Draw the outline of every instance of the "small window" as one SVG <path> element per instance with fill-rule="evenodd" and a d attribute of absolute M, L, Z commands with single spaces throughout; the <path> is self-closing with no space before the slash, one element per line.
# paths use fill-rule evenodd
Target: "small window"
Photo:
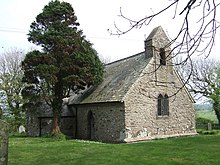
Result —
<path fill-rule="evenodd" d="M 169 114 L 169 99 L 167 94 L 164 95 L 166 96 L 162 96 L 161 93 L 158 97 L 158 108 L 157 106 L 158 109 L 157 114 L 158 112 L 158 116 L 168 116 Z"/>
<path fill-rule="evenodd" d="M 162 114 L 162 104 L 163 96 L 160 94 L 158 97 L 158 116 L 161 116 Z"/>
<path fill-rule="evenodd" d="M 166 93 L 163 100 L 164 102 L 164 108 L 163 115 L 167 115 L 168 117 L 169 113 L 169 99 Z"/>
<path fill-rule="evenodd" d="M 166 65 L 166 61 L 165 50 L 164 48 L 160 48 L 160 65 Z"/>

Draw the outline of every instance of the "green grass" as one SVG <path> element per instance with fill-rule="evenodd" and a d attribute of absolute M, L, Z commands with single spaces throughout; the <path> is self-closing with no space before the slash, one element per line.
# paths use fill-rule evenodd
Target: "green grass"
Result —
<path fill-rule="evenodd" d="M 207 136 L 186 137 L 158 140 L 127 144 L 108 144 L 75 140 L 57 141 L 47 138 L 10 138 L 9 149 L 9 164 L 12 165 L 71 165 L 75 164 L 80 165 L 106 165 L 104 164 L 111 165 L 138 165 L 142 164 L 146 165 L 176 165 L 180 164 L 187 165 L 220 165 L 220 135 L 211 135 L 213 136 L 205 135 Z"/>
<path fill-rule="evenodd" d="M 214 123 L 218 123 L 218 121 L 214 111 L 212 110 L 198 110 L 200 111 L 196 111 L 196 117 L 199 117 L 208 119 L 214 122 Z"/>

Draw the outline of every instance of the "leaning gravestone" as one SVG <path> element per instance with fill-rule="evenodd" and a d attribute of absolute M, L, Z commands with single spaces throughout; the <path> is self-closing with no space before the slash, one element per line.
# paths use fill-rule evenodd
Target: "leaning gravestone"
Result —
<path fill-rule="evenodd" d="M 0 165 L 7 165 L 8 163 L 8 130 L 9 128 L 7 123 L 1 120 L 0 121 Z"/>

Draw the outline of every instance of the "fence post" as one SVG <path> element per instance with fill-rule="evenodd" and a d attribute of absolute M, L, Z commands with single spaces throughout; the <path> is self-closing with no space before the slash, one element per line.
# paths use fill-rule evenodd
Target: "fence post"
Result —
<path fill-rule="evenodd" d="M 7 123 L 1 120 L 0 121 L 0 165 L 7 165 L 8 163 L 8 135 L 9 127 Z"/>

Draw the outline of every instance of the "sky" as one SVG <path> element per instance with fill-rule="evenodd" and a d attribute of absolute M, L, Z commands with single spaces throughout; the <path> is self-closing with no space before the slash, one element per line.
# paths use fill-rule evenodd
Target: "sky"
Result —
<path fill-rule="evenodd" d="M 113 0 L 109 1 L 97 0 L 65 0 L 72 5 L 83 33 L 89 41 L 93 43 L 93 46 L 102 58 L 112 61 L 130 56 L 138 53 L 144 51 L 144 41 L 153 29 L 158 26 L 162 26 L 164 30 L 171 39 L 176 35 L 180 23 L 176 20 L 172 20 L 174 10 L 165 13 L 152 21 L 150 25 L 135 29 L 128 33 L 121 36 L 110 35 L 108 29 L 113 32 L 116 30 L 114 24 L 124 30 L 130 25 L 126 21 L 118 16 L 120 12 L 121 7 L 123 14 L 129 18 L 136 20 L 140 19 L 147 15 L 157 12 L 169 3 L 169 0 L 155 0 L 151 1 L 141 0 Z M 27 39 L 27 35 L 30 25 L 35 19 L 38 14 L 42 12 L 43 7 L 48 4 L 49 0 L 1 0 L 0 3 L 1 8 L 0 13 L 0 53 L 10 48 L 15 47 L 27 51 L 35 47 L 35 45 L 29 43 Z M 220 47 L 215 46 L 211 55 L 215 57 L 220 56 Z M 220 32 L 218 31 L 216 35 L 216 45 L 220 45 Z"/>

